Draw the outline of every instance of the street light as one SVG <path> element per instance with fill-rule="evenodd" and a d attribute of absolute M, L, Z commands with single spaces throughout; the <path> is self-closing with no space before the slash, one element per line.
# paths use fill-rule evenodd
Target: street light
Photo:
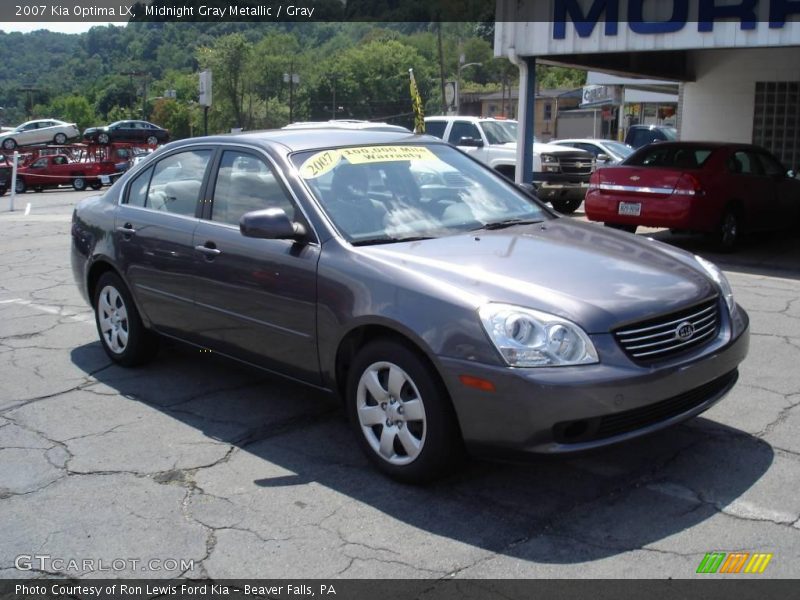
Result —
<path fill-rule="evenodd" d="M 471 66 L 479 66 L 483 64 L 480 62 L 476 62 L 464 63 L 465 56 L 462 53 L 459 58 L 459 63 L 457 71 L 457 79 L 456 102 L 456 114 L 460 114 L 461 79 L 462 79 L 461 73 L 464 68 Z"/>

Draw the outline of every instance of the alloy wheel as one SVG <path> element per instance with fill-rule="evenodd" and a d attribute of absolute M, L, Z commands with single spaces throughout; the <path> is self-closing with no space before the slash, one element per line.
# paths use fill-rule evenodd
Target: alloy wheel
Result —
<path fill-rule="evenodd" d="M 122 354 L 127 347 L 129 335 L 129 325 L 128 314 L 124 300 L 118 290 L 112 286 L 105 286 L 99 294 L 98 311 L 99 327 L 105 345 L 116 354 Z"/>

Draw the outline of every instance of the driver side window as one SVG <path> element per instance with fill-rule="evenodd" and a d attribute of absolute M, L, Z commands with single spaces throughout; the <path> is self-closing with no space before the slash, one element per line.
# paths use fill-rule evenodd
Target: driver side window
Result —
<path fill-rule="evenodd" d="M 457 121 L 453 123 L 447 142 L 457 146 L 462 137 L 478 140 L 482 139 L 479 131 L 477 127 L 474 123 L 463 121 Z"/>

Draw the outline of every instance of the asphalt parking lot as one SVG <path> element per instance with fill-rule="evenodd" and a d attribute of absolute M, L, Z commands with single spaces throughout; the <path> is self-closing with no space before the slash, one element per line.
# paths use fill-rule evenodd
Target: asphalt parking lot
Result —
<path fill-rule="evenodd" d="M 89 193 L 52 191 L 18 196 L 16 212 L 7 212 L 9 196 L 0 197 L 0 532 L 0 578 L 66 574 L 71 576 L 329 578 L 579 578 L 691 578 L 708 551 L 773 553 L 762 578 L 796 578 L 800 561 L 800 304 L 800 237 L 774 236 L 754 241 L 735 256 L 717 256 L 702 239 L 659 232 L 655 236 L 721 262 L 751 320 L 751 349 L 732 394 L 698 419 L 646 439 L 573 460 L 537 458 L 524 465 L 473 461 L 448 479 L 426 488 L 406 487 L 382 477 L 366 463 L 338 407 L 322 394 L 178 344 L 165 344 L 154 363 L 131 371 L 110 364 L 98 342 L 91 311 L 80 298 L 69 267 L 69 226 L 72 204 Z"/>

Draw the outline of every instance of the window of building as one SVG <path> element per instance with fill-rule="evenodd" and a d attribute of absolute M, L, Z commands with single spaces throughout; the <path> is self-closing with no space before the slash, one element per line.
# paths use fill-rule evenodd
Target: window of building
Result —
<path fill-rule="evenodd" d="M 800 165 L 800 82 L 756 82 L 752 138 L 754 143 L 765 148 L 774 154 L 788 168 L 797 169 Z"/>
<path fill-rule="evenodd" d="M 552 104 L 548 102 L 544 105 L 544 109 L 543 120 L 546 121 L 551 121 L 552 119 Z"/>

